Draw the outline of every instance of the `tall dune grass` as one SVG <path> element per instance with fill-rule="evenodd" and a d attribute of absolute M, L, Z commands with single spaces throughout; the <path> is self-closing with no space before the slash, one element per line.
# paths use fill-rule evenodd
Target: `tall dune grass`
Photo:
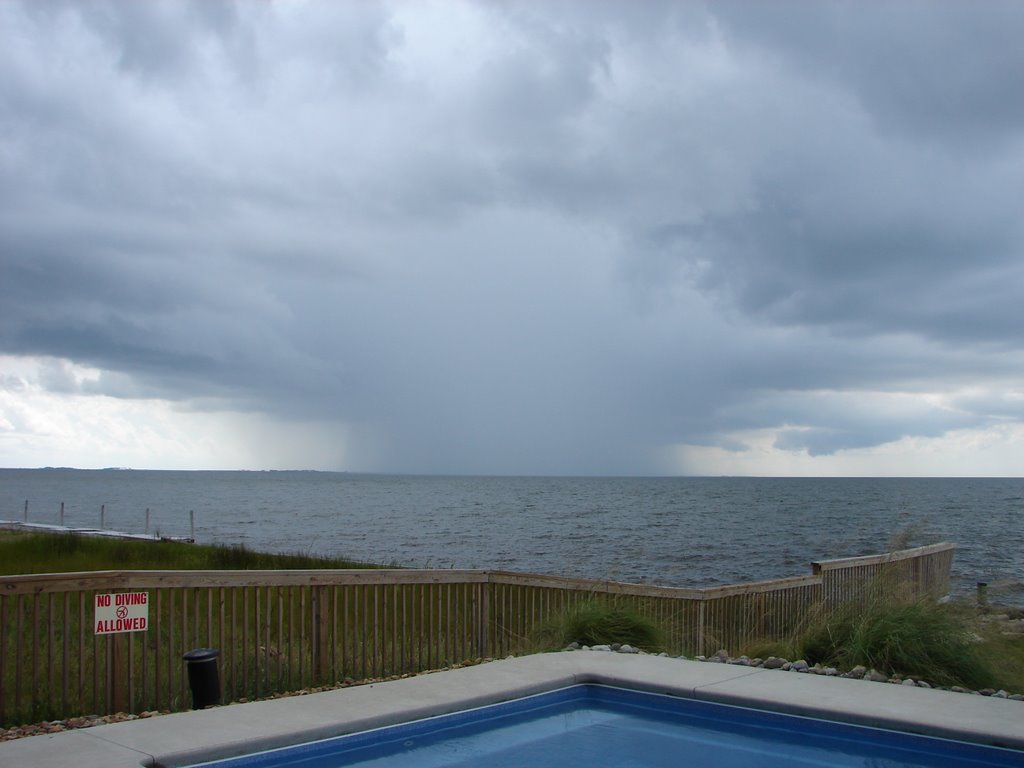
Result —
<path fill-rule="evenodd" d="M 973 689 L 1002 688 L 1013 691 L 1024 691 L 1024 637 L 1006 637 L 980 619 L 978 608 L 962 602 L 940 602 L 935 594 L 913 598 L 884 570 L 866 589 L 862 598 L 830 610 L 823 609 L 809 613 L 790 639 L 782 642 L 752 643 L 745 651 L 750 655 L 776 655 L 848 670 L 860 665 L 893 676 L 917 678 L 939 686 L 960 686 Z"/>
<path fill-rule="evenodd" d="M 801 655 L 808 661 L 848 669 L 861 665 L 892 675 L 920 678 L 934 684 L 949 686 L 958 685 L 976 689 L 990 687 L 996 683 L 996 675 L 973 630 L 967 614 L 953 606 L 922 600 L 911 602 L 888 602 L 880 599 L 864 606 L 849 605 L 806 630 L 801 639 Z"/>

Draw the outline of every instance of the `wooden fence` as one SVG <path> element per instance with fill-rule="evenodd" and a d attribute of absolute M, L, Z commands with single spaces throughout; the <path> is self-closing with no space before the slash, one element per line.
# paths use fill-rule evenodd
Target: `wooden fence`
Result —
<path fill-rule="evenodd" d="M 267 696 L 280 692 L 439 668 L 463 661 L 530 651 L 535 630 L 546 620 L 585 600 L 612 600 L 652 618 L 664 629 L 669 653 L 701 654 L 722 647 L 735 650 L 756 639 L 782 639 L 791 634 L 808 611 L 863 598 L 882 575 L 908 596 L 947 592 L 953 544 L 940 544 L 883 555 L 813 563 L 813 575 L 731 586 L 686 589 L 480 570 L 138 571 L 117 571 L 0 577 L 0 726 L 83 714 L 187 709 L 191 703 L 182 653 L 197 647 L 219 648 L 219 671 L 225 701 Z M 129 591 L 147 591 L 149 616 L 147 631 L 102 635 L 94 634 L 95 595 Z"/>
<path fill-rule="evenodd" d="M 949 589 L 949 576 L 955 549 L 953 544 L 944 543 L 877 555 L 812 562 L 812 573 L 822 579 L 823 600 L 830 605 L 837 605 L 864 598 L 869 587 L 891 591 L 898 590 L 904 598 L 912 598 L 926 594 L 945 594 Z"/>

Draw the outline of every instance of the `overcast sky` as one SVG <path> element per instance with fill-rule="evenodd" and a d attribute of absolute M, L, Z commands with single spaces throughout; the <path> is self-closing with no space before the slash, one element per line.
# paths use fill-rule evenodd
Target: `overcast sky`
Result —
<path fill-rule="evenodd" d="M 177 2 L 7 0 L 0 10 L 0 466 L 199 468 L 300 468 L 431 473 L 561 474 L 1022 475 L 1024 464 L 1024 2 L 453 2 Z"/>

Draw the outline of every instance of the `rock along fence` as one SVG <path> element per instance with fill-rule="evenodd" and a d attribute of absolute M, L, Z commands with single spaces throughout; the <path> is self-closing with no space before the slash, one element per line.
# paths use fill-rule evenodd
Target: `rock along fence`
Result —
<path fill-rule="evenodd" d="M 722 647 L 738 648 L 755 639 L 782 639 L 790 635 L 809 612 L 867 598 L 880 580 L 907 597 L 946 594 L 955 545 L 945 543 L 879 555 L 813 563 L 812 575 L 697 590 L 486 570 L 130 571 L 113 571 L 0 577 L 0 726 L 87 714 L 188 709 L 190 698 L 183 652 L 202 646 L 220 649 L 220 677 L 226 701 L 361 679 L 419 672 L 465 661 L 533 650 L 532 636 L 539 624 L 586 600 L 614 601 L 654 619 L 664 630 L 669 653 L 702 654 Z M 105 615 L 127 599 L 106 601 L 108 595 L 145 593 L 145 622 L 117 624 Z M 145 630 L 106 633 L 121 626 Z"/>

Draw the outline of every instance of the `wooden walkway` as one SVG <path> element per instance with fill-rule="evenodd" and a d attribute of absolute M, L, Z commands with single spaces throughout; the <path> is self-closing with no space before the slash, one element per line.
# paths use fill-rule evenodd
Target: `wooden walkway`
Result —
<path fill-rule="evenodd" d="M 97 528 L 80 528 L 51 524 L 33 523 L 29 522 L 0 520 L 0 529 L 29 532 L 50 533 L 66 533 L 85 536 L 134 540 L 161 541 L 174 541 L 188 543 L 194 543 L 194 539 L 189 537 L 161 535 L 144 533 L 130 533 Z"/>

